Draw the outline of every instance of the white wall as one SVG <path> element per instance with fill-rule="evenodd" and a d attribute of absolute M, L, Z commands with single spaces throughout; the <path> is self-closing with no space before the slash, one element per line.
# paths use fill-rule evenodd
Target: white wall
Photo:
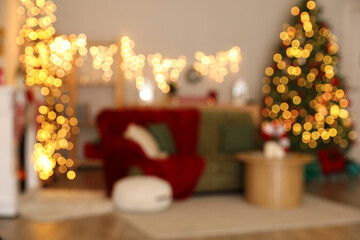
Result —
<path fill-rule="evenodd" d="M 241 46 L 243 58 L 239 73 L 235 75 L 229 75 L 223 84 L 218 84 L 206 79 L 195 85 L 190 85 L 183 81 L 180 90 L 180 95 L 205 95 L 209 89 L 218 89 L 220 102 L 230 102 L 230 90 L 232 81 L 238 77 L 244 77 L 249 84 L 251 99 L 259 100 L 261 82 L 265 66 L 270 63 L 272 54 L 279 42 L 278 36 L 281 30 L 281 25 L 290 18 L 290 8 L 297 2 L 285 0 L 260 0 L 256 1 L 242 0 L 187 0 L 179 1 L 157 0 L 86 0 L 68 1 L 54 0 L 58 7 L 55 26 L 58 32 L 66 34 L 75 33 L 85 33 L 89 40 L 117 40 L 120 36 L 127 35 L 136 41 L 135 52 L 146 54 L 159 52 L 165 57 L 174 58 L 182 54 L 188 58 L 188 65 L 194 62 L 193 54 L 199 50 L 212 55 L 221 50 L 226 50 L 235 45 Z M 330 25 L 341 41 L 342 27 L 342 8 L 344 1 L 338 0 L 317 0 L 323 10 L 323 17 Z M 135 101 L 135 90 L 131 91 L 132 84 L 127 90 L 127 101 Z"/>

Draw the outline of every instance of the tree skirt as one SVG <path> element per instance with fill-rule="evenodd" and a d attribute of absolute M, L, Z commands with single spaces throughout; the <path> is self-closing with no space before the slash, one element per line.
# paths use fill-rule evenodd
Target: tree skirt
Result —
<path fill-rule="evenodd" d="M 41 189 L 41 190 L 22 196 L 19 206 L 19 212 L 20 216 L 30 220 L 45 222 L 62 221 L 99 215 L 111 213 L 113 208 L 111 200 L 105 197 L 105 193 L 102 191 L 80 190 L 74 189 Z"/>

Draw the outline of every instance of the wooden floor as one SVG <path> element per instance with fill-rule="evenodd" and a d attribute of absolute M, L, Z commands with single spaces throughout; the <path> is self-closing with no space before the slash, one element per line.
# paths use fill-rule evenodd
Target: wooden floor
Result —
<path fill-rule="evenodd" d="M 79 240 L 100 239 L 143 240 L 149 240 L 137 231 L 123 222 L 113 215 L 109 214 L 104 216 L 94 217 L 57 223 L 39 223 L 33 222 L 19 218 L 9 219 L 0 218 L 0 240 Z M 208 238 L 194 238 L 185 240 L 360 240 L 360 223 L 355 224 L 327 227 L 321 227 L 306 229 L 283 231 L 267 232 L 232 236 L 228 236 Z M 355 207 L 360 208 L 360 178 L 352 178 L 345 176 L 333 176 L 328 178 L 306 184 L 306 192 Z M 98 169 L 89 169 L 85 170 L 80 170 L 75 181 L 65 181 L 62 177 L 58 177 L 45 185 L 49 187 L 62 188 L 62 187 L 73 188 L 102 189 L 104 185 L 102 178 L 102 172 Z"/>

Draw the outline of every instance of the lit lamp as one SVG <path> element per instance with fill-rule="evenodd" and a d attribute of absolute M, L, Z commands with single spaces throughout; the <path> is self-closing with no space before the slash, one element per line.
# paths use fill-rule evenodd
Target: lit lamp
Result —
<path fill-rule="evenodd" d="M 143 102 L 148 103 L 152 103 L 154 100 L 154 87 L 151 81 L 147 79 L 145 79 L 145 82 L 142 88 L 140 89 L 139 90 L 139 97 Z"/>
<path fill-rule="evenodd" d="M 238 105 L 243 105 L 247 103 L 249 96 L 249 91 L 248 86 L 246 82 L 243 78 L 238 78 L 240 79 L 235 80 L 232 90 L 233 104 Z"/>

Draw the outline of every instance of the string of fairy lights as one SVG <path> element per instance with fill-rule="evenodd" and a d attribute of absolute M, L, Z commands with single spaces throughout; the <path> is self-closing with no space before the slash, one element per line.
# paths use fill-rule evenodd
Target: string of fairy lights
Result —
<path fill-rule="evenodd" d="M 279 51 L 273 55 L 273 65 L 265 70 L 266 77 L 263 79 L 264 107 L 261 112 L 265 120 L 263 124 L 281 125 L 291 134 L 292 146 L 300 146 L 301 150 L 314 149 L 320 144 L 334 143 L 344 149 L 348 148 L 351 142 L 355 139 L 357 134 L 352 128 L 352 121 L 346 108 L 350 105 L 346 95 L 336 74 L 338 60 L 337 53 L 339 49 L 336 36 L 323 24 L 317 22 L 316 14 L 318 13 L 318 8 L 314 0 L 308 0 L 302 10 L 297 5 L 290 10 L 292 15 L 299 18 L 294 25 L 284 24 L 280 36 L 282 43 Z"/>
<path fill-rule="evenodd" d="M 36 86 L 40 87 L 40 92 L 44 98 L 44 103 L 38 107 L 39 115 L 35 118 L 39 126 L 36 136 L 38 143 L 35 144 L 33 153 L 34 165 L 35 170 L 39 172 L 39 178 L 45 180 L 54 174 L 54 170 L 57 166 L 58 171 L 62 173 L 66 173 L 69 179 L 74 179 L 76 175 L 73 169 L 75 160 L 64 157 L 63 151 L 74 149 L 74 145 L 70 140 L 72 135 L 79 133 L 78 121 L 74 115 L 74 111 L 70 103 L 69 90 L 63 79 L 73 68 L 74 57 L 79 50 L 86 48 L 86 37 L 83 35 L 76 36 L 76 35 L 54 37 L 55 30 L 52 24 L 55 22 L 56 18 L 54 14 L 56 7 L 52 1 L 38 0 L 34 1 L 28 0 L 21 0 L 22 5 L 18 7 L 17 12 L 18 14 L 27 16 L 25 23 L 22 27 L 16 40 L 17 44 L 24 45 L 24 53 L 19 57 L 24 66 L 26 71 L 26 84 L 29 86 Z"/>
<path fill-rule="evenodd" d="M 56 36 L 56 31 L 53 24 L 56 20 L 54 13 L 58 7 L 50 0 L 20 0 L 21 4 L 16 11 L 18 15 L 25 17 L 25 22 L 19 32 L 16 43 L 24 48 L 23 54 L 19 58 L 26 71 L 26 84 L 30 87 L 38 87 L 44 99 L 43 103 L 39 106 L 36 120 L 39 126 L 36 136 L 38 143 L 35 144 L 33 154 L 34 167 L 41 179 L 45 180 L 52 176 L 55 170 L 66 175 L 69 180 L 74 179 L 76 175 L 74 168 L 76 160 L 67 157 L 67 151 L 71 151 L 74 147 L 72 136 L 77 135 L 80 131 L 73 107 L 70 100 L 69 87 L 66 78 L 75 67 L 82 67 L 90 52 L 92 59 L 92 66 L 95 70 L 103 72 L 102 79 L 105 83 L 111 81 L 114 73 L 112 69 L 114 62 L 114 57 L 119 50 L 122 59 L 120 67 L 124 74 L 125 79 L 135 79 L 137 89 L 141 90 L 144 86 L 145 82 L 143 70 L 147 60 L 159 89 L 164 93 L 169 93 L 171 84 L 177 85 L 180 74 L 186 65 L 186 56 L 180 56 L 176 59 L 165 58 L 159 53 L 148 55 L 138 54 L 134 53 L 135 42 L 126 36 L 122 37 L 119 43 L 120 49 L 116 43 L 108 46 L 92 46 L 88 48 L 87 36 L 83 34 L 75 35 L 76 34 Z M 222 83 L 229 69 L 234 73 L 238 71 L 241 59 L 239 47 L 235 47 L 225 52 L 220 52 L 214 56 L 198 52 L 194 55 L 198 61 L 194 64 L 194 68 L 201 74 Z"/>
<path fill-rule="evenodd" d="M 224 77 L 228 74 L 228 69 L 230 69 L 232 73 L 237 73 L 239 70 L 239 64 L 241 60 L 240 47 L 235 46 L 229 50 L 225 52 L 217 52 L 216 56 L 210 55 L 206 55 L 202 52 L 199 51 L 195 53 L 195 57 L 196 61 L 193 66 L 195 70 L 204 76 L 208 75 L 210 79 L 214 79 L 216 82 L 220 83 L 224 81 Z"/>

